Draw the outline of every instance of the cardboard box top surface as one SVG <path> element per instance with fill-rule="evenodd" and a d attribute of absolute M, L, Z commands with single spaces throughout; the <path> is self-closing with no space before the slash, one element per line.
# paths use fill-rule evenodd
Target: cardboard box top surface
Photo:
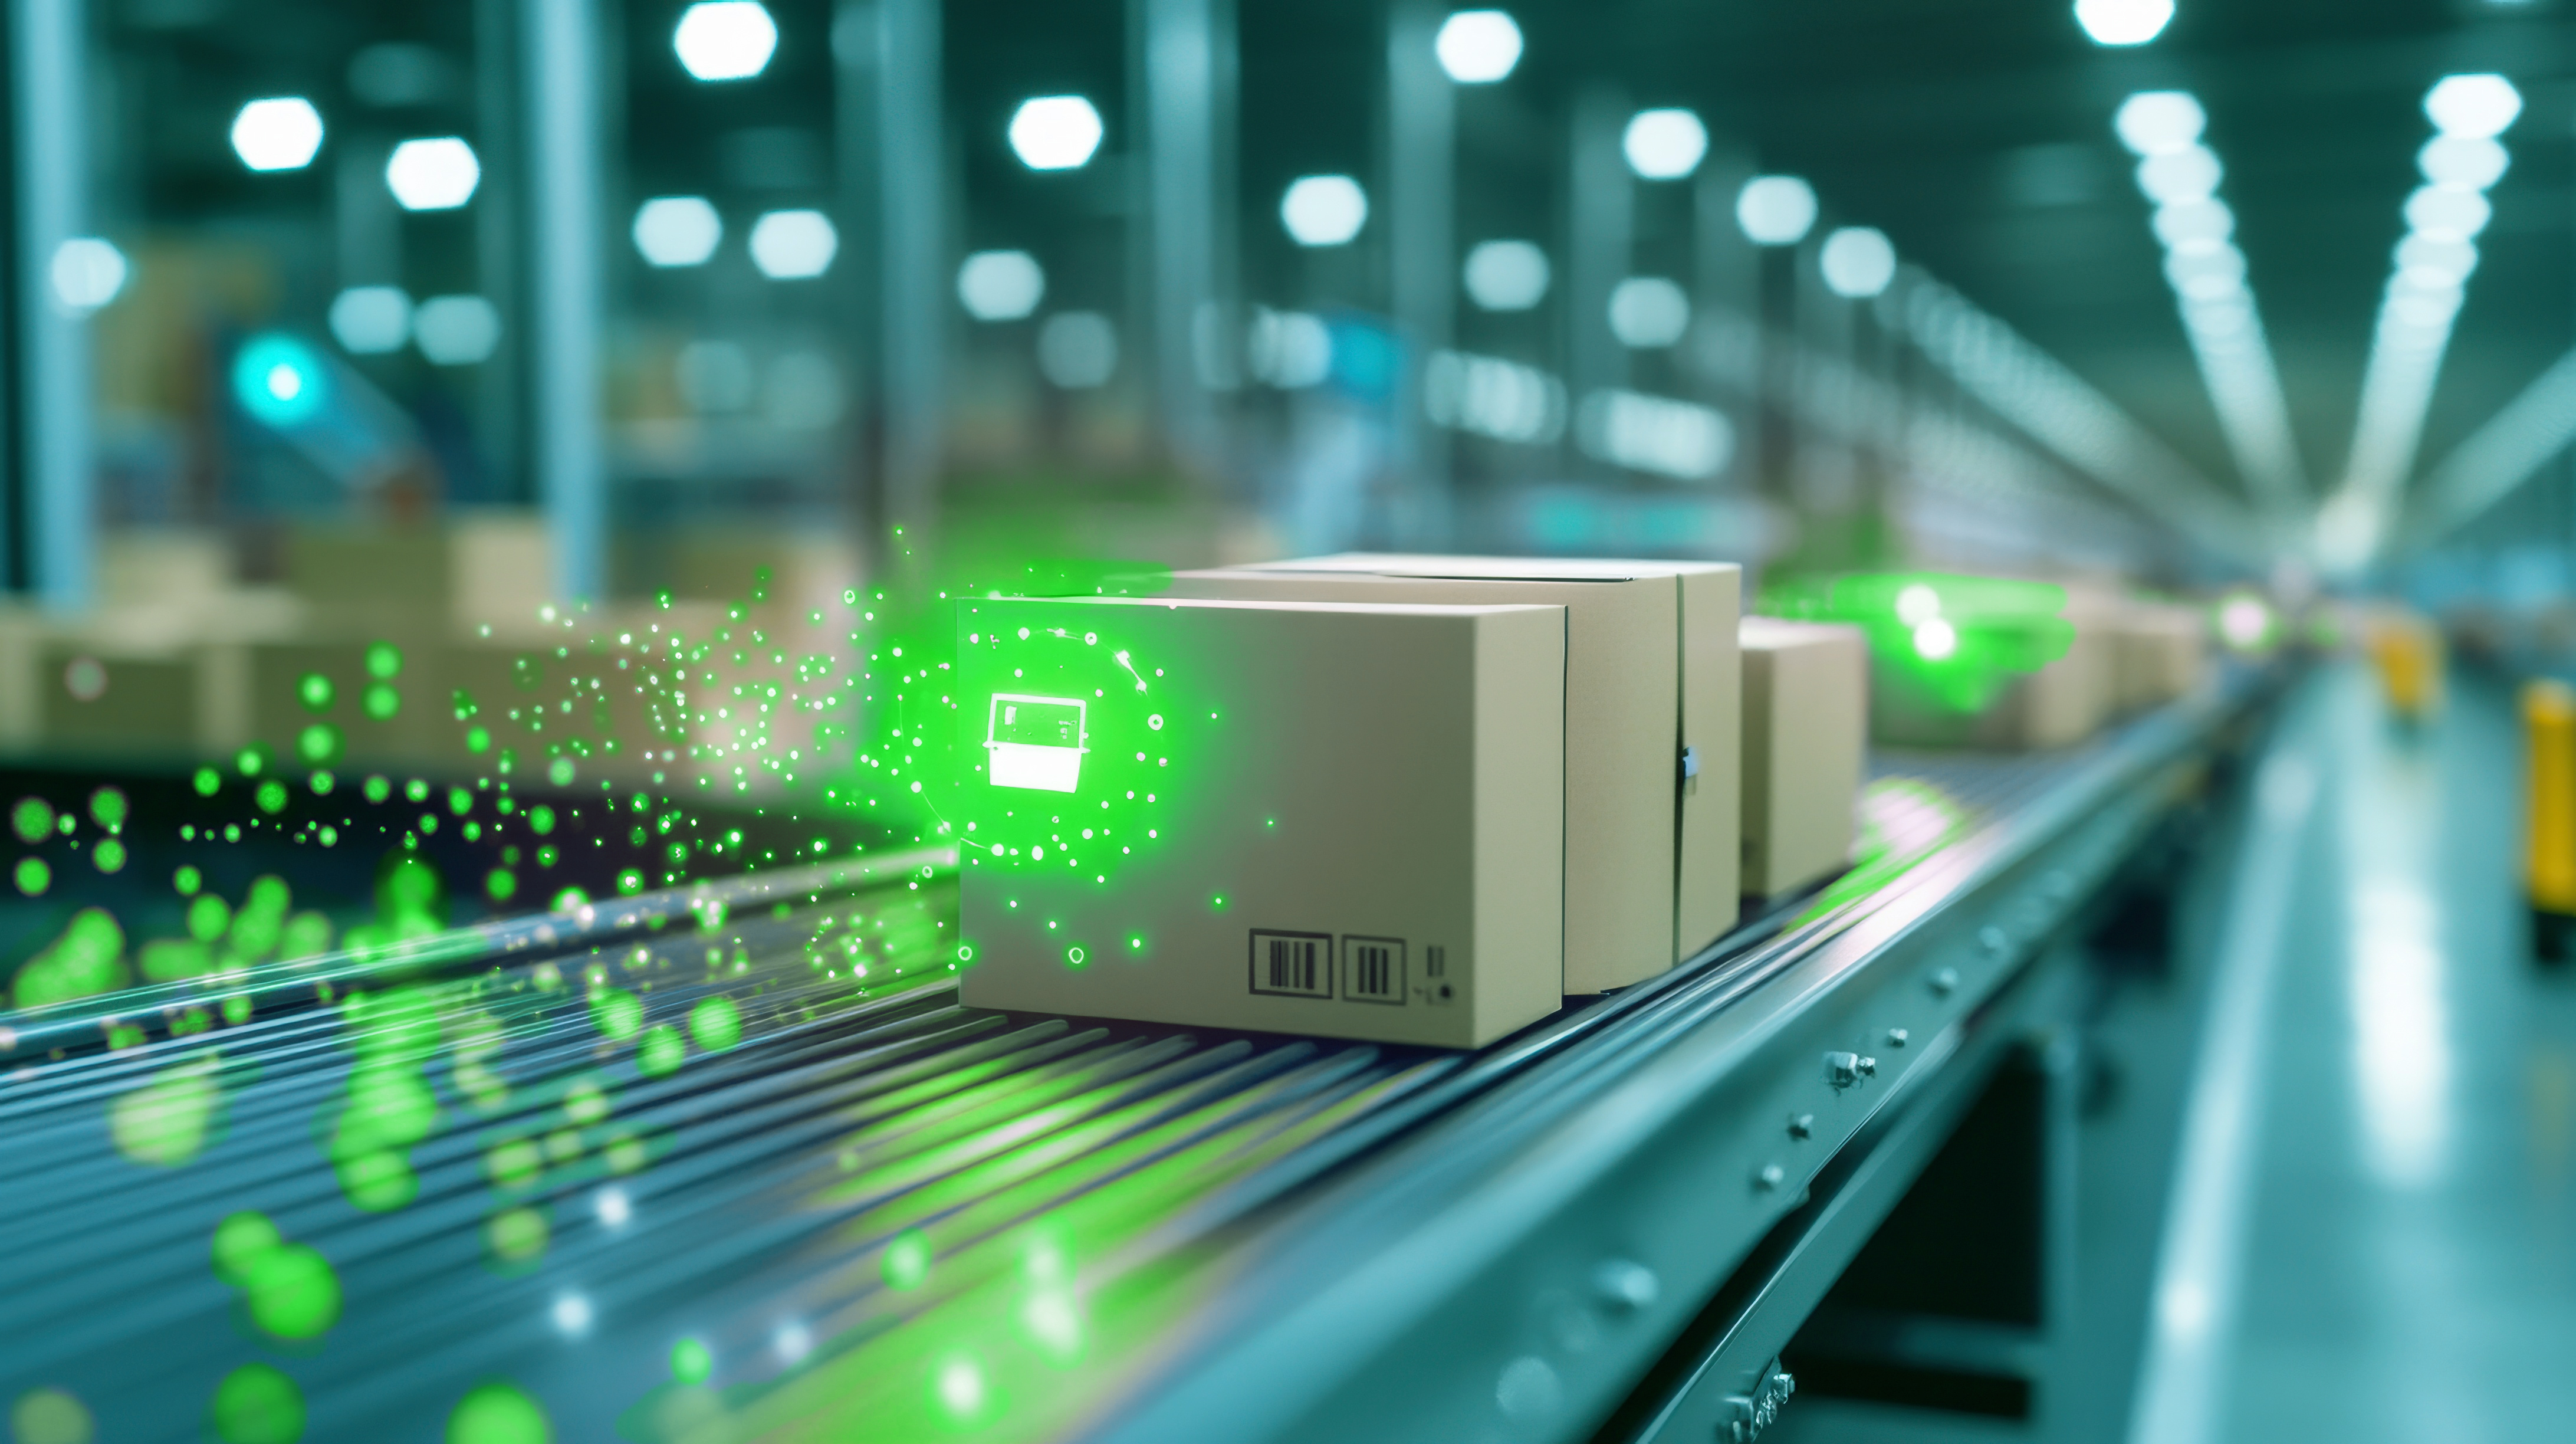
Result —
<path fill-rule="evenodd" d="M 1009 604 L 1065 603 L 1092 606 L 1148 607 L 1176 610 L 1233 610 L 1237 611 L 1393 615 L 1465 616 L 1563 610 L 1556 606 L 1532 603 L 1437 604 L 1207 599 L 1158 597 L 1064 597 L 1002 598 L 997 601 Z M 968 606 L 981 604 L 983 599 L 968 599 Z"/>
<path fill-rule="evenodd" d="M 1468 580 L 1615 581 L 1703 574 L 1739 570 L 1736 563 L 1613 559 L 1504 557 L 1350 552 L 1317 557 L 1285 559 L 1242 568 L 1253 571 L 1325 571 Z"/>
<path fill-rule="evenodd" d="M 1739 623 L 1739 644 L 1747 648 L 1776 648 L 1824 642 L 1864 642 L 1864 636 L 1858 628 L 1842 624 L 1813 622 L 1762 616 L 1747 616 Z"/>

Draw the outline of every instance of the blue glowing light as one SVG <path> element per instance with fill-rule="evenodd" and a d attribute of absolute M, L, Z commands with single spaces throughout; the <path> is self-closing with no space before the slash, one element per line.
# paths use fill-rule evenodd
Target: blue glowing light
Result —
<path fill-rule="evenodd" d="M 232 376 L 236 397 L 246 413 L 272 427 L 288 429 L 310 419 L 322 408 L 327 396 L 327 379 L 321 356 L 304 342 L 283 334 L 269 333 L 250 338 L 237 353 Z"/>

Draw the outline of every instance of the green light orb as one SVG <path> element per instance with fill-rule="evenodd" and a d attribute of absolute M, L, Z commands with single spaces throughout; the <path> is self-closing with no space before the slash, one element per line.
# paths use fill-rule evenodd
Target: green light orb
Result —
<path fill-rule="evenodd" d="M 55 812 L 48 800 L 30 795 L 18 801 L 11 810 L 11 825 L 20 840 L 29 845 L 35 845 L 51 834 L 55 824 Z"/>
<path fill-rule="evenodd" d="M 927 1281 L 933 1260 L 933 1251 L 925 1234 L 916 1227 L 900 1233 L 888 1243 L 881 1260 L 881 1274 L 887 1286 L 898 1291 L 908 1291 L 919 1288 Z"/>
<path fill-rule="evenodd" d="M 96 1436 L 95 1420 L 85 1405 L 70 1392 L 56 1388 L 38 1388 L 21 1395 L 12 1406 L 9 1420 L 16 1444 L 91 1444 Z"/>
<path fill-rule="evenodd" d="M 214 1271 L 221 1280 L 238 1287 L 246 1283 L 252 1266 L 267 1253 L 281 1245 L 282 1238 L 273 1221 L 263 1214 L 253 1211 L 242 1211 L 229 1215 L 218 1224 L 212 1236 L 211 1255 Z"/>
<path fill-rule="evenodd" d="M 121 871 L 129 858 L 124 842 L 111 836 L 98 842 L 92 854 L 94 864 L 102 874 L 113 874 Z"/>
<path fill-rule="evenodd" d="M 233 1370 L 219 1384 L 210 1408 L 209 1422 L 215 1435 L 226 1444 L 295 1444 L 302 1437 L 306 1422 L 306 1406 L 299 1388 L 289 1376 L 268 1364 L 252 1363 Z"/>
<path fill-rule="evenodd" d="M 29 857 L 19 860 L 14 870 L 14 882 L 21 894 L 30 897 L 42 896 L 49 888 L 51 881 L 51 868 L 42 858 Z"/>
<path fill-rule="evenodd" d="M 703 999 L 692 1008 L 688 1016 L 689 1033 L 699 1048 L 706 1052 L 720 1052 L 732 1048 L 740 1041 L 742 1033 L 740 1010 L 731 998 L 719 995 Z"/>
<path fill-rule="evenodd" d="M 485 880 L 485 889 L 488 897 L 495 903 L 506 903 L 514 897 L 518 886 L 515 874 L 506 869 L 494 869 Z"/>
<path fill-rule="evenodd" d="M 404 660 L 401 650 L 390 642 L 378 641 L 367 647 L 364 659 L 365 669 L 370 677 L 380 681 L 388 681 L 400 674 Z"/>
<path fill-rule="evenodd" d="M 221 787 L 221 777 L 219 772 L 211 766 L 205 766 L 197 769 L 192 778 L 193 789 L 202 797 L 213 797 Z"/>
<path fill-rule="evenodd" d="M 489 1380 L 477 1385 L 460 1400 L 448 1418 L 444 1444 L 552 1444 L 551 1424 L 542 1408 L 526 1393 L 507 1381 Z"/>
<path fill-rule="evenodd" d="M 534 1208 L 522 1206 L 509 1209 L 493 1217 L 485 1227 L 486 1243 L 495 1259 L 505 1264 L 518 1265 L 532 1262 L 542 1256 L 549 1242 L 550 1229 L 543 1215 Z"/>
<path fill-rule="evenodd" d="M 239 749 L 234 759 L 236 770 L 245 777 L 257 777 L 265 768 L 266 760 L 263 750 L 255 744 Z"/>
<path fill-rule="evenodd" d="M 684 1337 L 673 1343 L 670 1359 L 671 1368 L 674 1379 L 683 1384 L 703 1384 L 713 1374 L 713 1360 L 711 1350 L 703 1341 L 694 1337 Z"/>
<path fill-rule="evenodd" d="M 332 706 L 336 696 L 336 689 L 330 678 L 319 672 L 305 672 L 297 681 L 297 699 L 308 711 L 318 714 L 325 712 Z"/>
<path fill-rule="evenodd" d="M 343 739 L 339 729 L 327 722 L 309 724 L 299 731 L 295 745 L 298 758 L 308 767 L 323 767 L 337 759 L 342 749 Z"/>
<path fill-rule="evenodd" d="M 685 1058 L 685 1044 L 678 1029 L 666 1024 L 656 1026 L 647 1032 L 638 1050 L 638 1069 L 648 1076 L 666 1076 L 680 1068 Z"/>
<path fill-rule="evenodd" d="M 243 1285 L 252 1322 L 264 1332 L 281 1339 L 304 1340 L 320 1337 L 338 1321 L 342 1304 L 341 1285 L 322 1253 L 306 1245 L 284 1244 L 260 1255 L 250 1264 Z"/>
<path fill-rule="evenodd" d="M 256 803 L 262 811 L 273 815 L 282 811 L 287 804 L 289 793 L 284 783 L 274 778 L 268 778 L 261 782 L 255 794 Z"/>
<path fill-rule="evenodd" d="M 401 702 L 399 691 L 388 683 L 378 682 L 369 685 L 362 694 L 361 707 L 366 716 L 379 722 L 392 719 L 399 713 Z"/>
<path fill-rule="evenodd" d="M 592 996 L 592 1010 L 594 1022 L 604 1036 L 620 1041 L 633 1036 L 641 1025 L 642 1004 L 635 994 L 621 989 L 606 989 Z"/>

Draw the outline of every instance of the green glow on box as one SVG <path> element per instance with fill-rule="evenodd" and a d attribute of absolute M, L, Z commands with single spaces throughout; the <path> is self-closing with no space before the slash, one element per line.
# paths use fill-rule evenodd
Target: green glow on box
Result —
<path fill-rule="evenodd" d="M 1985 711 L 2019 676 L 2035 671 L 2064 655 L 2074 638 L 2074 625 L 2061 615 L 2067 600 L 2064 588 L 2046 583 L 1930 572 L 1908 572 L 1792 580 L 1766 588 L 1760 610 L 1773 615 L 1854 625 L 1866 635 L 1882 684 L 1907 702 L 1961 715 Z"/>

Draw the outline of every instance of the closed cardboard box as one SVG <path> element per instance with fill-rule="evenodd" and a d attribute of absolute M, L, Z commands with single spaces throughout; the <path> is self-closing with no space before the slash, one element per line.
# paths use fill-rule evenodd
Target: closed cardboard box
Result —
<path fill-rule="evenodd" d="M 1784 894 L 1831 876 L 1846 866 L 1854 837 L 1855 804 L 1863 767 L 1868 715 L 1868 657 L 1865 639 L 1856 628 L 1747 617 L 1740 627 L 1744 687 L 1743 812 L 1743 891 L 1756 897 Z"/>
<path fill-rule="evenodd" d="M 1567 608 L 1565 993 L 1594 994 L 1653 977 L 1731 929 L 1740 903 L 1740 569 L 1730 564 L 1352 553 L 1176 576 L 1175 590 L 1193 595 L 1442 603 L 1539 603 Z"/>
<path fill-rule="evenodd" d="M 1481 1046 L 1560 1006 L 1566 611 L 1560 607 L 1289 604 L 1161 599 L 1001 599 L 958 603 L 953 795 L 943 806 L 962 855 L 961 987 L 967 1005 L 1456 1047 Z"/>

